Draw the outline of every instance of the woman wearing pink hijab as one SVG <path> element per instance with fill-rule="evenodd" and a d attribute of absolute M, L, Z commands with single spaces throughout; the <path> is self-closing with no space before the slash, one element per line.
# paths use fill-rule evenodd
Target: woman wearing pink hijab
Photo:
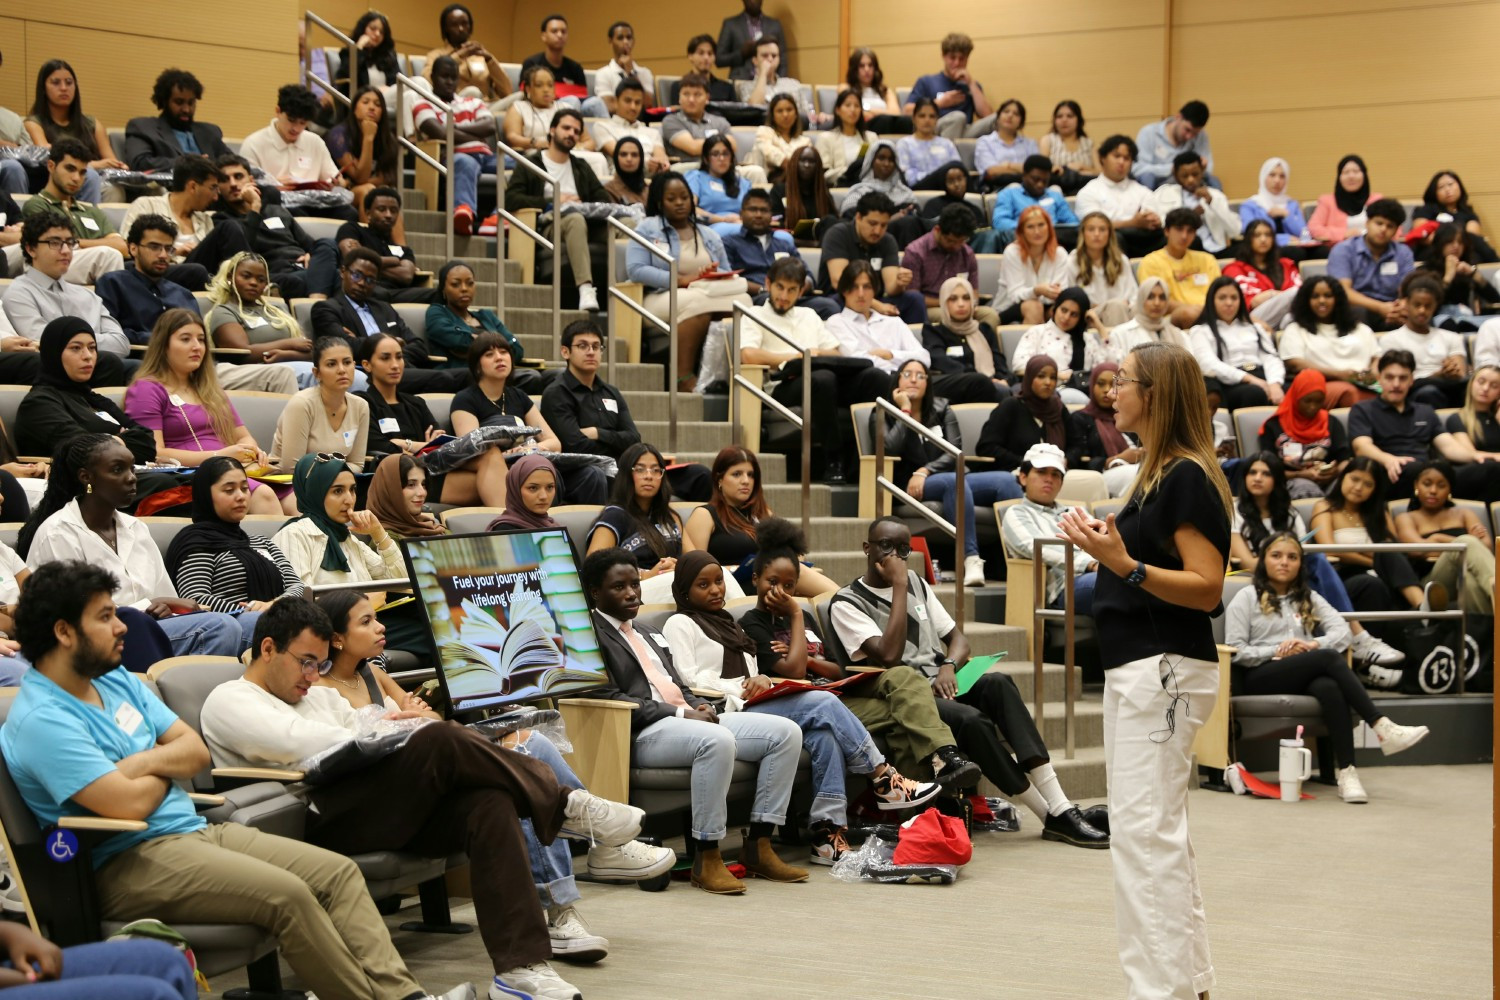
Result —
<path fill-rule="evenodd" d="M 556 469 L 548 459 L 539 455 L 529 454 L 510 461 L 505 480 L 506 505 L 503 513 L 488 525 L 490 531 L 510 529 L 532 530 L 562 527 L 547 514 L 557 496 L 559 477 Z"/>

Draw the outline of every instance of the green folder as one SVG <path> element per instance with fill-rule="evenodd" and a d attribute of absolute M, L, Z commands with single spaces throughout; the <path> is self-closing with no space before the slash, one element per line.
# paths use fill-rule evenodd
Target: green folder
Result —
<path fill-rule="evenodd" d="M 1003 653 L 971 658 L 965 664 L 955 675 L 957 694 L 961 696 L 967 693 L 981 677 L 1007 655 Z"/>

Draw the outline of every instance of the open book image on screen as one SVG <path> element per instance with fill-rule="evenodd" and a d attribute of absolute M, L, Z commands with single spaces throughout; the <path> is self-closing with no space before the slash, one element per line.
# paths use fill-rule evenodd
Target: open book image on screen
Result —
<path fill-rule="evenodd" d="M 552 529 L 518 533 L 457 535 L 405 539 L 401 542 L 416 593 L 430 624 L 441 678 L 455 712 L 561 695 L 597 687 L 605 682 L 604 664 L 583 593 L 575 557 L 565 530 Z"/>

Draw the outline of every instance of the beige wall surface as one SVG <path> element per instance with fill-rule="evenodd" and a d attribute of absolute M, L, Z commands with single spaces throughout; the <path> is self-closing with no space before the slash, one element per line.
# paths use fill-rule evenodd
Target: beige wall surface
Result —
<path fill-rule="evenodd" d="M 1042 6 L 1006 0 L 823 0 L 768 0 L 765 12 L 782 20 L 789 35 L 788 72 L 807 83 L 835 83 L 842 77 L 841 18 L 847 7 L 850 46 L 874 46 L 891 85 L 903 86 L 940 67 L 939 41 L 949 30 L 965 30 L 976 42 L 971 68 L 993 102 L 1015 96 L 1028 107 L 1030 136 L 1045 133 L 1051 108 L 1063 97 L 1081 102 L 1092 137 L 1136 130 L 1194 97 L 1208 102 L 1217 171 L 1233 197 L 1251 194 L 1263 159 L 1276 154 L 1291 162 L 1293 195 L 1308 201 L 1331 189 L 1337 159 L 1353 151 L 1367 159 L 1374 188 L 1399 197 L 1417 197 L 1435 169 L 1460 172 L 1480 213 L 1500 228 L 1500 66 L 1488 50 L 1500 33 L 1500 0 L 1319 0 L 1255 0 L 1230 7 L 1213 0 L 1061 0 Z M 116 128 L 131 116 L 151 114 L 150 81 L 166 65 L 191 69 L 206 85 L 201 115 L 237 137 L 260 127 L 269 116 L 275 85 L 295 78 L 296 36 L 304 6 L 291 0 L 265 0 L 237 31 L 227 10 L 192 20 L 170 5 L 75 5 L 72 9 L 38 0 L 10 0 L 0 18 L 0 104 L 23 113 L 29 107 L 37 69 L 47 58 L 66 57 L 78 72 L 86 110 Z M 722 19 L 741 10 L 737 0 L 623 6 L 598 0 L 470 0 L 478 37 L 503 61 L 518 61 L 540 49 L 540 20 L 557 9 L 570 18 L 570 55 L 592 69 L 610 58 L 606 27 L 623 14 L 636 28 L 638 61 L 660 73 L 682 73 L 686 40 L 699 32 L 717 36 Z M 424 52 L 438 43 L 438 2 L 382 0 L 402 52 Z M 311 9 L 347 32 L 369 5 L 364 0 L 312 0 Z M 1443 70 L 1408 60 L 1401 39 L 1442 37 Z M 331 38 L 315 30 L 312 44 L 329 44 Z"/>

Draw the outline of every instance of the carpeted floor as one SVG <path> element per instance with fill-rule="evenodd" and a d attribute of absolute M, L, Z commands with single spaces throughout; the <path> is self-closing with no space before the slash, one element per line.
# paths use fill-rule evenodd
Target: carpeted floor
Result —
<path fill-rule="evenodd" d="M 809 883 L 787 886 L 752 881 L 745 897 L 717 898 L 679 883 L 655 895 L 629 887 L 584 886 L 580 912 L 611 944 L 611 956 L 598 966 L 557 968 L 591 1000 L 823 1000 L 925 1000 L 1123 997 L 1113 926 L 1109 854 L 1041 842 L 1037 822 L 1027 814 L 1020 833 L 979 835 L 973 861 L 951 887 L 846 885 L 819 867 Z M 1370 805 L 1345 806 L 1331 787 L 1310 786 L 1317 799 L 1294 805 L 1199 791 L 1190 806 L 1218 976 L 1213 1000 L 1466 1000 L 1490 996 L 1491 766 L 1436 766 L 1366 770 Z M 477 933 L 457 938 L 393 932 L 416 975 L 431 989 L 445 989 L 467 976 L 485 989 L 488 965 Z M 219 977 L 215 989 L 236 985 L 237 977 Z M 465 904 L 454 909 L 459 920 L 473 913 Z"/>

